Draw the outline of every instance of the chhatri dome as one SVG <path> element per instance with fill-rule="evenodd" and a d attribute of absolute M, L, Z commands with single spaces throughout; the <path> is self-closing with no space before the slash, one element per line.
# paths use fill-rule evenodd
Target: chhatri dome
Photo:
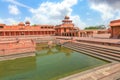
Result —
<path fill-rule="evenodd" d="M 64 19 L 70 19 L 70 17 L 66 15 Z"/>
<path fill-rule="evenodd" d="M 30 22 L 28 21 L 26 21 L 25 24 L 30 24 Z"/>
<path fill-rule="evenodd" d="M 25 26 L 26 25 L 22 22 L 21 22 L 17 25 L 21 26 Z"/>
<path fill-rule="evenodd" d="M 66 15 L 64 18 L 64 20 L 62 20 L 63 24 L 71 24 L 72 22 L 72 20 L 70 20 L 70 17 Z"/>

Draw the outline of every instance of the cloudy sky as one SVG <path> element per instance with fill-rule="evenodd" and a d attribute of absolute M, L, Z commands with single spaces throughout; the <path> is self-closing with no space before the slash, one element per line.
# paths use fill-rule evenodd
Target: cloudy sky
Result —
<path fill-rule="evenodd" d="M 69 15 L 71 19 L 72 19 L 76 26 L 77 26 L 82 29 L 87 26 L 98 25 L 108 25 L 110 20 L 116 19 L 120 19 L 120 0 L 0 0 L 0 23 L 12 24 L 16 24 L 19 22 L 28 20 L 32 23 L 30 24 L 55 24 L 53 25 L 61 24 L 61 20 L 63 19 L 65 15 Z"/>

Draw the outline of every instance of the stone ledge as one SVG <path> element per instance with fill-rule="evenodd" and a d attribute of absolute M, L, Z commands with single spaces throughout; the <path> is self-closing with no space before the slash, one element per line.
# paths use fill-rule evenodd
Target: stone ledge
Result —
<path fill-rule="evenodd" d="M 13 60 L 19 58 L 27 57 L 31 56 L 35 56 L 35 52 L 29 52 L 25 53 L 15 54 L 3 56 L 0 57 L 0 61 L 9 60 Z"/>

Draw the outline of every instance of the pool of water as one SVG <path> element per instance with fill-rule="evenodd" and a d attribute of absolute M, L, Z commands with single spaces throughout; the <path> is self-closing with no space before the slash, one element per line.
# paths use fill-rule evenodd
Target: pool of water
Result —
<path fill-rule="evenodd" d="M 38 44 L 36 49 L 36 55 L 35 57 L 31 57 L 21 58 L 13 60 L 3 61 L 0 62 L 0 80 L 56 80 L 63 77 L 79 72 L 86 70 L 102 65 L 107 64 L 108 62 L 92 57 L 72 50 L 64 47 L 56 46 L 49 48 L 46 45 L 42 46 L 39 44 Z"/>

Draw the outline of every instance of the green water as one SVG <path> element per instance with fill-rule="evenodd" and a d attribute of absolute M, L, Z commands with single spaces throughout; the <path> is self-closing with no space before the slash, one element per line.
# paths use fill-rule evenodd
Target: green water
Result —
<path fill-rule="evenodd" d="M 21 58 L 13 60 L 3 61 L 0 62 L 0 80 L 56 80 L 63 77 L 79 72 L 92 68 L 98 66 L 103 65 L 109 63 L 104 61 L 87 55 L 74 51 L 70 49 L 58 46 L 57 46 L 50 48 L 49 48 L 45 46 L 41 47 L 43 46 L 38 45 L 35 57 L 31 57 Z"/>

